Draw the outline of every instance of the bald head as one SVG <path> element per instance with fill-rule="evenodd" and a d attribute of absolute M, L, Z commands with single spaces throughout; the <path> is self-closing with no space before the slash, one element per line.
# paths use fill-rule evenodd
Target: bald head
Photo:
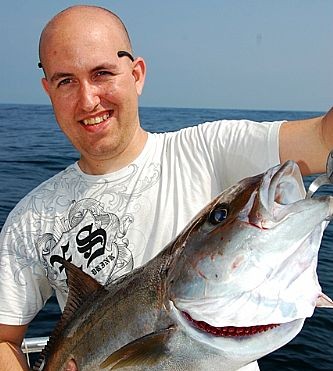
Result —
<path fill-rule="evenodd" d="M 133 53 L 129 36 L 125 26 L 121 19 L 114 13 L 107 9 L 101 7 L 84 5 L 70 7 L 60 12 L 50 20 L 44 28 L 41 34 L 39 44 L 39 56 L 41 64 L 44 66 L 43 62 L 47 54 L 48 45 L 50 45 L 55 37 L 62 37 L 64 41 L 69 38 L 74 37 L 76 32 L 83 32 L 85 31 L 92 32 L 102 25 L 106 28 L 109 28 L 114 33 L 116 40 L 119 44 L 119 49 Z"/>

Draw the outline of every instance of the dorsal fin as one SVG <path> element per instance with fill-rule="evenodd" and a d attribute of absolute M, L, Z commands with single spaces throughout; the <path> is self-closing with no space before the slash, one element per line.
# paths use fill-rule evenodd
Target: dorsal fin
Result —
<path fill-rule="evenodd" d="M 58 257 L 57 261 L 59 261 L 65 268 L 67 276 L 67 281 L 69 290 L 68 297 L 64 311 L 64 314 L 69 303 L 74 302 L 74 303 L 78 302 L 82 303 L 83 300 L 97 291 L 103 287 L 100 283 L 99 283 L 93 278 L 71 263 L 62 258 Z M 76 309 L 80 306 L 79 305 Z"/>
<path fill-rule="evenodd" d="M 61 335 L 64 329 L 71 321 L 72 317 L 86 300 L 89 297 L 98 291 L 104 290 L 104 287 L 93 278 L 71 263 L 58 256 L 56 261 L 64 266 L 66 271 L 68 287 L 69 289 L 67 301 L 61 317 L 51 335 L 45 347 L 41 353 L 33 368 L 34 371 L 39 371 L 43 370 L 46 360 L 56 341 Z"/>

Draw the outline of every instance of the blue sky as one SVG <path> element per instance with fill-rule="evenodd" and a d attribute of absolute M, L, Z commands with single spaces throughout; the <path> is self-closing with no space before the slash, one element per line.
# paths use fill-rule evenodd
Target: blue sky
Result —
<path fill-rule="evenodd" d="M 148 65 L 148 75 L 144 92 L 140 102 L 142 106 L 254 109 L 303 110 L 326 111 L 333 103 L 333 0 L 176 0 L 160 1 L 156 0 L 86 1 L 9 0 L 2 3 L 0 17 L 1 52 L 0 65 L 1 76 L 0 93 L 0 103 L 49 103 L 40 85 L 41 72 L 37 67 L 37 47 L 40 32 L 45 24 L 55 13 L 73 4 L 95 4 L 107 7 L 119 14 L 126 24 L 132 39 L 135 54 L 144 57 Z"/>

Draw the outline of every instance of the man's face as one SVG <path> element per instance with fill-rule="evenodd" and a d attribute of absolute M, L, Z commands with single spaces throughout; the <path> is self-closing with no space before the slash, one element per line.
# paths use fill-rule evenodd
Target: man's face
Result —
<path fill-rule="evenodd" d="M 77 20 L 60 28 L 51 34 L 44 43 L 43 58 L 42 64 L 47 78 L 42 80 L 43 85 L 51 100 L 57 121 L 62 130 L 81 154 L 81 162 L 92 160 L 95 161 L 111 159 L 122 154 L 133 140 L 139 127 L 138 108 L 138 97 L 141 93 L 144 83 L 145 67 L 144 62 L 140 57 L 133 62 L 126 56 L 118 57 L 117 52 L 124 49 L 124 42 L 117 27 L 110 27 L 104 23 L 95 22 L 92 28 Z"/>

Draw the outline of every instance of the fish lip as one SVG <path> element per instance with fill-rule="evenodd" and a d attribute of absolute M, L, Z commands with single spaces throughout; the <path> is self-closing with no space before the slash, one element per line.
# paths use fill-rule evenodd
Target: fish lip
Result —
<path fill-rule="evenodd" d="M 249 223 L 262 229 L 270 228 L 271 226 L 280 222 L 289 214 L 293 212 L 289 211 L 293 206 L 297 202 L 305 199 L 306 193 L 301 172 L 296 162 L 292 161 L 286 161 L 284 164 L 270 169 L 263 177 L 262 182 L 255 197 L 252 201 L 252 207 L 248 214 Z"/>
<path fill-rule="evenodd" d="M 260 333 L 265 332 L 280 326 L 280 324 L 257 325 L 245 327 L 246 326 L 239 327 L 235 326 L 231 326 L 217 327 L 211 325 L 206 322 L 193 319 L 187 312 L 181 311 L 182 316 L 194 327 L 206 333 L 219 337 L 248 337 L 256 335 Z"/>
<path fill-rule="evenodd" d="M 185 311 L 178 309 L 174 302 L 170 300 L 170 309 L 174 312 L 175 316 L 179 320 L 184 324 L 184 322 L 193 329 L 207 336 L 212 336 L 216 338 L 223 338 L 228 339 L 235 338 L 233 339 L 251 338 L 279 327 L 287 324 L 288 323 L 278 324 L 271 324 L 248 326 L 243 326 L 239 327 L 235 326 L 226 326 L 216 327 L 211 325 L 206 322 L 198 320 L 193 319 L 189 313 Z"/>
<path fill-rule="evenodd" d="M 304 318 L 300 318 L 287 322 L 281 324 L 265 331 L 255 333 L 250 335 L 228 336 L 217 336 L 212 333 L 209 333 L 198 328 L 186 319 L 181 311 L 177 309 L 172 300 L 170 302 L 171 316 L 183 329 L 192 338 L 199 342 L 219 350 L 223 352 L 227 358 L 234 359 L 237 353 L 237 359 L 243 356 L 248 357 L 248 345 L 253 349 L 259 349 L 261 350 L 253 353 L 258 353 L 252 360 L 257 359 L 279 348 L 287 343 L 295 337 L 301 330 L 304 324 Z M 238 348 L 241 343 L 242 347 Z"/>
<path fill-rule="evenodd" d="M 268 205 L 267 205 L 270 210 L 274 207 L 274 203 L 278 203 L 282 205 L 288 205 L 305 198 L 306 194 L 300 170 L 297 164 L 293 161 L 287 161 L 274 173 L 271 175 L 268 190 Z M 291 192 L 291 190 L 297 190 L 297 195 L 295 192 Z"/>

